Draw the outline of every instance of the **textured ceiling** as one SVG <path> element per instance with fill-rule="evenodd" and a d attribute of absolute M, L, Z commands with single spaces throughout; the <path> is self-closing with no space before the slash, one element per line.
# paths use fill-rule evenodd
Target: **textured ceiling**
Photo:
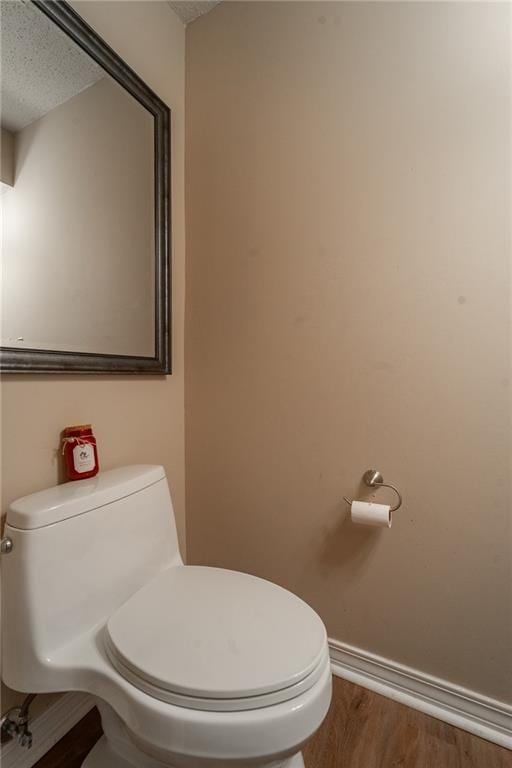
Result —
<path fill-rule="evenodd" d="M 185 1 L 181 2 L 174 2 L 170 0 L 167 2 L 170 6 L 184 23 L 187 24 L 193 21 L 200 16 L 205 14 L 212 10 L 222 0 L 214 0 L 198 2 L 189 2 Z"/>
<path fill-rule="evenodd" d="M 11 131 L 18 131 L 105 76 L 104 71 L 46 16 L 34 6 L 19 0 L 0 0 L 1 37 L 1 125 Z"/>

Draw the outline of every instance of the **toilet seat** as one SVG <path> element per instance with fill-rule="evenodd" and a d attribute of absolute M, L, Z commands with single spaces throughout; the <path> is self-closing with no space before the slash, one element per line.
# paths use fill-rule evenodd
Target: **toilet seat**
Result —
<path fill-rule="evenodd" d="M 329 663 L 325 629 L 318 615 L 298 597 L 267 581 L 239 572 L 200 566 L 180 566 L 167 569 L 131 597 L 107 622 L 104 635 L 106 652 L 113 667 L 130 683 L 154 698 L 183 707 L 208 711 L 238 711 L 254 709 L 290 700 L 308 690 L 321 677 Z"/>

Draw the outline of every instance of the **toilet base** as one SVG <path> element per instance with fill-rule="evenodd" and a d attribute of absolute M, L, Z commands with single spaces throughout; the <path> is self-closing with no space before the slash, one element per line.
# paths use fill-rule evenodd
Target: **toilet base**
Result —
<path fill-rule="evenodd" d="M 110 747 L 105 737 L 103 735 L 82 764 L 82 768 L 133 768 L 133 766 L 114 752 Z"/>
<path fill-rule="evenodd" d="M 291 757 L 267 761 L 254 759 L 230 761 L 222 762 L 218 760 L 196 760 L 183 756 L 175 758 L 177 762 L 162 761 L 152 756 L 135 744 L 124 723 L 112 708 L 104 701 L 98 698 L 95 702 L 101 716 L 103 735 L 82 764 L 82 768 L 305 768 L 301 752 Z"/>
<path fill-rule="evenodd" d="M 163 764 L 144 755 L 144 766 L 139 765 L 137 766 L 132 762 L 127 760 L 114 751 L 105 737 L 103 735 L 82 764 L 82 768 L 162 768 Z M 258 768 L 304 768 L 304 763 L 302 755 L 300 753 L 278 763 L 273 762 L 268 767 L 259 763 Z"/>

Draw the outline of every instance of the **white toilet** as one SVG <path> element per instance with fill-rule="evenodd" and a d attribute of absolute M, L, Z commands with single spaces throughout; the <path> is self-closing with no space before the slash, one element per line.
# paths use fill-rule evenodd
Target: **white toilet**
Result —
<path fill-rule="evenodd" d="M 101 713 L 104 735 L 82 765 L 88 768 L 162 768 L 166 766 L 197 768 L 299 768 L 304 765 L 300 749 L 323 721 L 331 699 L 331 676 L 325 627 L 315 612 L 299 598 L 270 582 L 241 573 L 216 568 L 184 566 L 179 553 L 172 504 L 162 466 L 132 466 L 105 472 L 90 480 L 69 483 L 22 498 L 10 506 L 4 535 L 12 540 L 12 552 L 3 556 L 3 672 L 6 685 L 24 693 L 78 690 L 92 694 Z"/>

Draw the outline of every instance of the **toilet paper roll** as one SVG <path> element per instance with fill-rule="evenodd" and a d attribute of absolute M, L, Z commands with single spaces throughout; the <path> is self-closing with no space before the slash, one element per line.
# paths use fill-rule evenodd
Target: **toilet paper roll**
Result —
<path fill-rule="evenodd" d="M 392 513 L 389 505 L 354 500 L 351 505 L 351 518 L 353 523 L 375 526 L 386 527 L 391 528 L 392 522 Z"/>

